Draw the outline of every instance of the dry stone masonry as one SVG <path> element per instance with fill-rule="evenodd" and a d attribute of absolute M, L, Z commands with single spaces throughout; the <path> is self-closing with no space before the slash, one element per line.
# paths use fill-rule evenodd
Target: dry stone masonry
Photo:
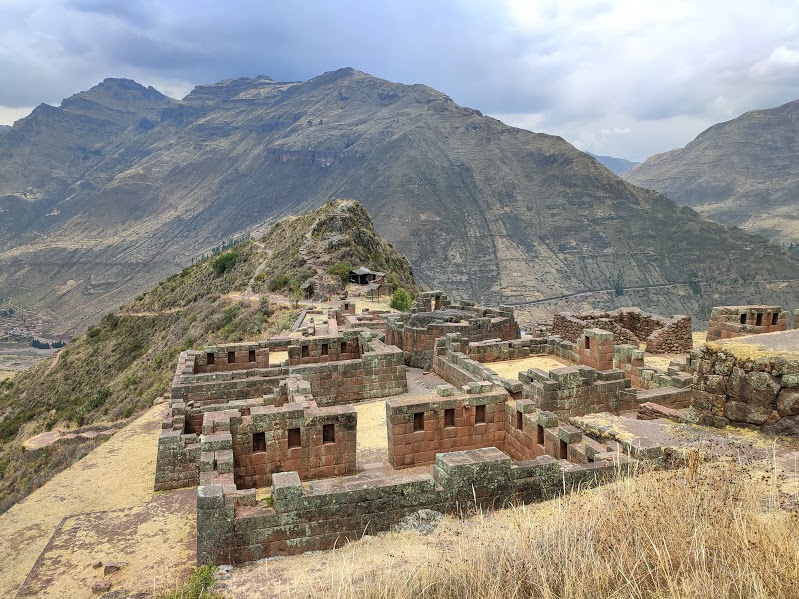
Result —
<path fill-rule="evenodd" d="M 779 306 L 759 306 L 731 306 L 713 307 L 710 318 L 706 340 L 713 341 L 738 337 L 748 335 L 783 331 L 788 329 L 790 314 Z"/>
<path fill-rule="evenodd" d="M 691 320 L 689 316 L 678 315 L 668 319 L 664 317 L 644 312 L 637 308 L 621 308 L 611 312 L 562 313 L 556 314 L 553 320 L 551 333 L 576 344 L 585 328 L 599 328 L 613 333 L 618 341 L 638 347 L 642 343 L 646 343 L 646 351 L 655 354 L 677 353 L 690 351 L 693 346 Z"/>
<path fill-rule="evenodd" d="M 644 437 L 607 439 L 583 423 L 581 417 L 594 412 L 637 412 L 640 418 L 668 418 L 722 425 L 730 422 L 756 425 L 773 432 L 799 434 L 799 332 L 758 335 L 758 348 L 726 345 L 751 341 L 751 337 L 709 344 L 662 369 L 647 366 L 640 342 L 659 353 L 690 350 L 690 320 L 679 316 L 668 319 L 631 309 L 605 313 L 559 314 L 551 326 L 536 329 L 559 334 L 522 335 L 511 308 L 479 308 L 468 302 L 453 305 L 441 291 L 421 293 L 408 313 L 356 312 L 355 303 L 346 300 L 325 315 L 321 310 L 306 309 L 290 334 L 254 342 L 213 346 L 180 354 L 170 391 L 158 447 L 155 489 L 197 486 L 197 561 L 235 564 L 262 558 L 331 548 L 366 534 L 385 531 L 420 510 L 457 513 L 543 499 L 608 480 L 637 459 L 664 460 L 663 448 Z M 359 463 L 356 403 L 385 397 L 387 457 L 384 463 Z M 512 380 L 498 375 L 492 364 L 549 354 L 570 364 L 547 371 L 529 367 Z M 406 364 L 423 365 L 445 381 L 427 395 L 407 395 Z M 286 352 L 287 360 L 269 362 L 275 352 Z"/>

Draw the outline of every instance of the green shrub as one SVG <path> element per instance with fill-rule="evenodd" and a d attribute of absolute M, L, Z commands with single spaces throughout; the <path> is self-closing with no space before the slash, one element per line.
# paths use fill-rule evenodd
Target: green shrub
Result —
<path fill-rule="evenodd" d="M 348 261 L 342 261 L 329 268 L 327 271 L 330 275 L 339 276 L 342 281 L 345 285 L 349 279 L 351 271 L 353 270 L 353 265 Z"/>
<path fill-rule="evenodd" d="M 212 265 L 213 270 L 216 276 L 219 276 L 228 270 L 234 267 L 238 260 L 239 256 L 239 252 L 236 249 L 228 252 L 223 253 L 213 260 Z"/>
<path fill-rule="evenodd" d="M 398 288 L 393 292 L 390 305 L 392 308 L 401 311 L 406 311 L 411 308 L 413 301 L 411 296 L 404 288 Z"/>
<path fill-rule="evenodd" d="M 289 274 L 283 274 L 276 277 L 270 281 L 269 286 L 270 291 L 277 291 L 285 288 L 291 285 L 292 279 Z"/>

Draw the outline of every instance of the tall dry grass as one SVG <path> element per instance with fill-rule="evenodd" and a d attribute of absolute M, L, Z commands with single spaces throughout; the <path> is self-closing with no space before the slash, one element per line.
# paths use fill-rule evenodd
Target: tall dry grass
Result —
<path fill-rule="evenodd" d="M 494 526 L 498 518 L 487 515 L 468 521 L 440 560 L 429 564 L 420 559 L 395 562 L 382 571 L 360 571 L 357 561 L 343 557 L 330 585 L 330 594 L 346 598 L 559 598 L 601 598 L 799 597 L 799 533 L 796 513 L 780 508 L 773 472 L 723 463 L 702 464 L 692 459 L 686 469 L 637 473 L 595 490 L 575 493 L 546 505 L 513 508 L 503 526 Z"/>

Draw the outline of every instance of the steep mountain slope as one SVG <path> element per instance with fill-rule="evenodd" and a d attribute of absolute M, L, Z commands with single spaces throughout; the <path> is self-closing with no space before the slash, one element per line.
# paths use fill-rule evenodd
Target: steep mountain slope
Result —
<path fill-rule="evenodd" d="M 168 388 L 180 351 L 213 343 L 235 342 L 269 336 L 290 327 L 298 311 L 267 292 L 270 282 L 282 277 L 296 281 L 310 267 L 300 252 L 300 240 L 312 239 L 312 246 L 324 250 L 329 264 L 347 260 L 382 268 L 411 291 L 416 288 L 408 261 L 377 235 L 362 205 L 347 199 L 331 202 L 312 212 L 278 222 L 257 240 L 243 242 L 220 254 L 214 255 L 175 274 L 119 311 L 110 314 L 50 359 L 12 380 L 0 382 L 0 513 L 92 447 L 95 441 L 51 447 L 32 458 L 23 456 L 21 443 L 33 435 L 52 429 L 74 430 L 76 426 L 106 428 L 145 409 Z"/>
<path fill-rule="evenodd" d="M 717 222 L 735 225 L 786 244 L 799 240 L 799 117 L 799 99 L 773 109 L 750 111 L 733 120 L 712 126 L 683 148 L 655 155 L 626 173 L 624 177 L 638 185 L 663 192 L 678 203 L 694 207 L 702 215 Z"/>
<path fill-rule="evenodd" d="M 586 152 L 591 156 L 614 173 L 620 175 L 628 171 L 640 163 L 631 161 L 625 159 L 608 156 L 596 155 L 590 152 Z"/>
<path fill-rule="evenodd" d="M 51 311 L 62 329 L 78 329 L 151 282 L 176 270 L 213 246 L 260 223 L 340 196 L 363 200 L 379 231 L 409 258 L 418 279 L 427 287 L 442 287 L 453 295 L 488 302 L 521 302 L 619 286 L 652 288 L 671 312 L 696 309 L 660 285 L 714 277 L 737 291 L 737 280 L 799 279 L 799 263 L 768 246 L 762 239 L 704 221 L 692 210 L 678 207 L 662 195 L 629 185 L 558 137 L 517 129 L 458 105 L 442 93 L 425 86 L 394 84 L 347 68 L 303 82 L 277 83 L 265 77 L 233 80 L 197 87 L 188 97 L 161 110 L 158 124 L 125 140 L 115 152 L 99 156 L 96 165 L 73 182 L 60 200 L 47 197 L 31 203 L 48 207 L 10 238 L 0 256 L 0 297 L 13 296 L 24 306 Z M 20 193 L 27 182 L 1 184 L 4 194 Z M 620 303 L 614 295 L 602 307 Z"/>

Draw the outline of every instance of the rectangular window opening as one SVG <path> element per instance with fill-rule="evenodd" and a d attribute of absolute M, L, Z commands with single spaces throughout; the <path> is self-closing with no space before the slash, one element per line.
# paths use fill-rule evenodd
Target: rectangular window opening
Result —
<path fill-rule="evenodd" d="M 756 326 L 762 326 L 763 320 L 763 315 L 764 314 L 760 313 L 756 315 Z"/>
<path fill-rule="evenodd" d="M 449 409 L 445 409 L 444 415 L 445 425 L 447 427 L 455 427 L 455 411 L 453 407 Z"/>
<path fill-rule="evenodd" d="M 523 428 L 523 414 L 521 411 L 517 411 L 516 418 L 516 428 L 520 430 Z"/>
<path fill-rule="evenodd" d="M 266 452 L 265 432 L 258 432 L 253 434 L 253 452 Z"/>
<path fill-rule="evenodd" d="M 776 313 L 775 312 L 772 316 L 771 324 L 773 326 L 778 324 L 778 314 Z"/>
<path fill-rule="evenodd" d="M 255 362 L 256 360 L 256 351 L 254 350 L 249 350 L 248 355 L 248 361 L 251 362 Z"/>
<path fill-rule="evenodd" d="M 590 337 L 586 335 L 585 338 L 585 348 L 586 350 L 590 350 Z"/>
<path fill-rule="evenodd" d="M 475 423 L 486 423 L 486 405 L 476 405 L 475 408 Z"/>
<path fill-rule="evenodd" d="M 329 347 L 327 343 L 323 343 L 321 346 L 321 355 L 326 357 L 329 353 Z"/>
<path fill-rule="evenodd" d="M 236 361 L 236 356 L 234 351 L 229 351 L 227 354 L 227 360 L 228 364 L 234 364 Z"/>
<path fill-rule="evenodd" d="M 340 350 L 341 353 L 347 353 L 348 350 L 346 341 L 342 341 L 341 343 Z"/>
<path fill-rule="evenodd" d="M 543 446 L 544 444 L 544 428 L 541 424 L 537 424 L 536 429 L 536 443 L 539 445 Z"/>
<path fill-rule="evenodd" d="M 424 430 L 424 412 L 418 412 L 413 414 L 413 431 L 415 432 Z"/>
<path fill-rule="evenodd" d="M 335 429 L 334 424 L 324 424 L 323 427 L 323 443 L 335 443 Z"/>
<path fill-rule="evenodd" d="M 559 459 L 567 459 L 568 455 L 568 445 L 566 441 L 562 440 L 560 440 L 559 445 Z"/>
<path fill-rule="evenodd" d="M 299 428 L 293 428 L 288 430 L 288 448 L 296 448 L 301 447 L 301 433 Z"/>
<path fill-rule="evenodd" d="M 206 357 L 207 365 L 214 365 L 215 363 L 215 354 L 211 352 L 207 352 Z"/>
<path fill-rule="evenodd" d="M 309 348 L 306 344 L 301 347 L 301 358 L 305 358 L 309 357 Z"/>
<path fill-rule="evenodd" d="M 747 320 L 747 314 L 741 314 L 740 317 L 740 323 L 742 324 L 746 324 Z"/>

